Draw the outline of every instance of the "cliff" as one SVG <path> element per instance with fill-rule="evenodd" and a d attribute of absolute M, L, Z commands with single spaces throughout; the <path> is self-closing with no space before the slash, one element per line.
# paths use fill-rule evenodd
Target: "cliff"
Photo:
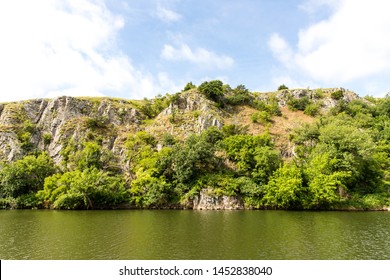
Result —
<path fill-rule="evenodd" d="M 225 125 L 232 125 L 245 127 L 249 134 L 255 135 L 269 130 L 278 147 L 285 156 L 291 156 L 292 146 L 288 139 L 289 133 L 296 127 L 313 121 L 314 117 L 305 114 L 301 111 L 291 110 L 287 107 L 287 102 L 292 98 L 299 99 L 308 98 L 315 104 L 320 104 L 320 109 L 323 113 L 336 106 L 341 100 L 348 102 L 359 98 L 356 94 L 342 89 L 332 89 L 310 90 L 305 89 L 289 90 L 284 90 L 271 93 L 251 93 L 251 98 L 260 102 L 269 103 L 270 97 L 276 98 L 281 114 L 273 116 L 266 122 L 253 121 L 254 113 L 262 111 L 246 104 L 231 105 L 227 104 L 223 108 L 194 89 L 174 95 L 158 98 L 154 100 L 129 100 L 110 98 L 77 98 L 64 96 L 53 99 L 39 99 L 0 104 L 0 160 L 11 161 L 17 160 L 34 150 L 47 151 L 56 164 L 60 164 L 62 157 L 61 152 L 70 142 L 78 144 L 81 150 L 83 141 L 91 140 L 98 141 L 104 149 L 110 150 L 124 162 L 123 155 L 123 144 L 127 137 L 139 131 L 145 131 L 152 134 L 160 143 L 164 135 L 168 133 L 182 140 L 192 133 L 199 133 L 211 126 L 221 128 Z M 148 109 L 155 104 L 156 100 L 164 101 L 157 114 L 148 114 Z M 341 90 L 344 94 L 340 100 L 332 98 L 330 94 Z"/>
<path fill-rule="evenodd" d="M 104 209 L 121 207 L 217 209 L 268 208 L 275 209 L 381 209 L 389 204 L 390 182 L 389 132 L 390 116 L 390 99 L 361 98 L 353 92 L 341 88 L 321 89 L 284 89 L 269 93 L 250 92 L 243 85 L 233 89 L 219 81 L 204 82 L 197 88 L 191 85 L 181 92 L 144 100 L 128 100 L 113 98 L 60 97 L 53 99 L 39 99 L 0 104 L 0 208 Z"/>

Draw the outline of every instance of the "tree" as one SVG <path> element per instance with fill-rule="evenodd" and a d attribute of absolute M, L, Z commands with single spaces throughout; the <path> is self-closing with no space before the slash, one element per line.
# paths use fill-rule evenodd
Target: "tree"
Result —
<path fill-rule="evenodd" d="M 124 179 L 120 176 L 111 176 L 106 172 L 97 170 L 96 168 L 88 168 L 83 171 L 77 170 L 60 174 L 56 174 L 45 179 L 44 188 L 36 195 L 48 206 L 50 206 L 56 209 L 95 209 L 111 207 L 124 202 L 126 198 L 126 190 L 124 186 Z"/>
<path fill-rule="evenodd" d="M 210 81 L 207 81 L 202 83 L 198 88 L 200 92 L 201 93 L 205 95 L 208 98 L 216 102 L 219 102 L 221 96 L 223 96 L 223 82 L 219 80 L 214 80 Z"/>
<path fill-rule="evenodd" d="M 249 90 L 243 85 L 241 85 L 243 84 L 239 85 L 234 89 L 228 92 L 228 93 L 226 96 L 226 102 L 231 105 L 238 105 L 251 104 L 251 98 Z"/>
<path fill-rule="evenodd" d="M 303 181 L 302 174 L 300 170 L 293 164 L 285 164 L 277 170 L 275 172 L 270 179 L 269 183 L 264 186 L 264 193 L 263 202 L 266 207 L 279 208 L 287 209 L 290 208 L 297 208 L 301 207 L 301 200 L 304 194 Z"/>
<path fill-rule="evenodd" d="M 283 84 L 279 86 L 278 89 L 279 90 L 286 90 L 289 88 L 284 84 Z"/>
<path fill-rule="evenodd" d="M 17 198 L 22 195 L 34 193 L 43 188 L 45 178 L 55 173 L 56 169 L 52 160 L 47 153 L 42 153 L 36 156 L 32 155 L 26 156 L 23 158 L 5 165 L 0 172 L 0 196 Z"/>
<path fill-rule="evenodd" d="M 312 104 L 310 100 L 307 96 L 301 98 L 297 98 L 291 97 L 287 102 L 287 104 L 289 109 L 294 111 L 299 110 L 304 111 L 308 105 Z"/>
<path fill-rule="evenodd" d="M 319 142 L 313 150 L 313 156 L 321 154 L 328 153 L 330 158 L 334 160 L 331 166 L 332 172 L 346 172 L 352 174 L 345 183 L 349 191 L 356 191 L 362 193 L 371 193 L 376 191 L 384 185 L 382 181 L 383 175 L 377 159 L 374 157 L 377 147 L 372 138 L 369 131 L 356 127 L 352 122 L 348 124 L 342 115 L 328 119 L 329 123 L 323 125 L 319 130 L 320 134 L 319 138 Z"/>
<path fill-rule="evenodd" d="M 184 88 L 184 92 L 185 91 L 192 89 L 197 87 L 191 82 L 188 82 Z"/>
<path fill-rule="evenodd" d="M 317 155 L 310 159 L 305 170 L 304 171 L 308 184 L 306 196 L 302 202 L 304 204 L 304 208 L 311 209 L 315 208 L 318 209 L 329 208 L 331 205 L 340 200 L 340 194 L 345 193 L 346 189 L 345 183 L 351 175 L 351 173 L 344 171 L 333 171 L 333 165 L 337 163 L 337 159 L 331 157 L 330 153 L 326 152 L 321 154 Z"/>
<path fill-rule="evenodd" d="M 101 146 L 96 143 L 92 142 L 86 142 L 82 151 L 76 156 L 78 168 L 81 170 L 88 168 L 92 168 L 93 167 L 97 169 L 101 169 L 102 167 L 101 156 L 102 158 L 102 151 Z"/>
<path fill-rule="evenodd" d="M 335 100 L 339 100 L 343 98 L 344 97 L 344 93 L 343 90 L 338 90 L 336 91 L 331 93 L 331 98 Z"/>

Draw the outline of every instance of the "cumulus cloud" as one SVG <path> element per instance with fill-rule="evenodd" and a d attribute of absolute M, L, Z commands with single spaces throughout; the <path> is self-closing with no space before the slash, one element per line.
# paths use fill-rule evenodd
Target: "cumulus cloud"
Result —
<path fill-rule="evenodd" d="M 208 68 L 216 68 L 220 69 L 229 68 L 233 66 L 234 62 L 233 58 L 225 55 L 219 55 L 212 52 L 206 49 L 202 48 L 198 48 L 194 50 L 190 48 L 187 44 L 181 43 L 180 46 L 176 47 L 168 44 L 164 45 L 161 55 L 163 59 L 175 61 L 188 61 L 195 64 Z"/>
<path fill-rule="evenodd" d="M 168 22 L 174 22 L 179 21 L 182 17 L 181 15 L 174 11 L 165 7 L 160 3 L 158 3 L 157 6 L 156 13 L 157 17 L 163 21 Z"/>
<path fill-rule="evenodd" d="M 316 23 L 300 31 L 298 35 L 298 46 L 292 47 L 279 35 L 275 33 L 269 39 L 269 46 L 275 56 L 279 60 L 287 67 L 293 65 L 304 74 L 314 80 L 325 83 L 338 84 L 351 82 L 390 71 L 390 38 L 387 33 L 390 28 L 390 18 L 388 14 L 390 3 L 386 1 L 378 0 L 367 1 L 363 0 L 344 0 L 340 1 L 322 0 L 321 5 L 325 3 L 332 7 L 333 13 L 326 19 Z M 307 9 L 313 9 L 313 1 L 309 1 L 309 5 Z"/>
<path fill-rule="evenodd" d="M 308 1 L 302 3 L 299 7 L 300 8 L 304 11 L 310 15 L 314 15 L 319 12 L 323 12 L 324 7 L 325 8 L 330 8 L 331 10 L 335 10 L 341 2 L 339 1 L 341 0 L 306 0 Z"/>
<path fill-rule="evenodd" d="M 292 55 L 292 51 L 290 47 L 286 41 L 279 34 L 275 33 L 273 34 L 272 34 L 268 42 L 268 45 L 271 50 L 276 58 L 281 62 L 287 65 L 291 61 Z"/>
<path fill-rule="evenodd" d="M 65 95 L 101 95 L 114 92 L 118 96 L 132 98 L 138 98 L 155 95 L 159 89 L 159 81 L 148 73 L 144 73 L 134 68 L 129 57 L 122 53 L 116 45 L 118 31 L 123 27 L 125 22 L 123 18 L 110 12 L 101 0 L 42 0 L 38 1 L 16 0 L 15 1 L 0 1 L 0 33 L 2 43 L 0 45 L 0 74 L 2 82 L 0 84 L 0 101 L 6 101 L 48 96 Z"/>

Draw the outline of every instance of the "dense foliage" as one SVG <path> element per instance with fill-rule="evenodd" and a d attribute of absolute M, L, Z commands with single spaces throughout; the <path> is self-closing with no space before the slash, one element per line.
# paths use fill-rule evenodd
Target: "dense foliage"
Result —
<path fill-rule="evenodd" d="M 359 99 L 348 102 L 343 101 L 343 91 L 336 91 L 329 96 L 337 104 L 328 112 L 320 114 L 321 103 L 307 97 L 287 99 L 287 106 L 292 110 L 300 110 L 311 116 L 317 116 L 314 121 L 293 130 L 289 136 L 292 154 L 283 158 L 267 128 L 262 134 L 253 135 L 248 133 L 246 128 L 236 125 L 226 125 L 221 129 L 212 126 L 198 134 L 192 134 L 182 141 L 167 132 L 159 138 L 145 131 L 129 134 L 123 144 L 125 162 L 120 162 L 109 149 L 103 148 L 100 134 L 109 123 L 107 119 L 86 119 L 86 125 L 91 135 L 79 143 L 68 140 L 61 151 L 62 162 L 56 166 L 47 154 L 28 149 L 25 157 L 13 162 L 0 165 L 0 208 L 20 208 L 45 207 L 57 209 L 96 209 L 122 207 L 156 208 L 187 205 L 203 189 L 207 189 L 217 196 L 239 196 L 248 208 L 273 209 L 377 209 L 389 204 L 390 162 L 390 97 L 379 99 Z M 219 81 L 202 83 L 198 88 L 199 92 L 214 102 L 219 109 L 221 104 L 232 106 L 249 106 L 257 111 L 251 117 L 253 124 L 270 125 L 273 116 L 281 116 L 276 96 L 270 94 L 267 100 L 259 99 L 241 84 L 233 89 Z M 152 118 L 174 100 L 173 96 L 159 97 L 152 101 L 146 100 L 139 106 L 147 118 Z M 19 130 L 20 139 L 29 138 L 27 133 L 34 133 L 30 124 L 24 122 L 25 130 Z M 196 86 L 189 82 L 184 90 L 195 90 Z M 51 139 L 47 137 L 45 145 L 49 144 Z M 324 96 L 320 93 L 315 98 Z"/>

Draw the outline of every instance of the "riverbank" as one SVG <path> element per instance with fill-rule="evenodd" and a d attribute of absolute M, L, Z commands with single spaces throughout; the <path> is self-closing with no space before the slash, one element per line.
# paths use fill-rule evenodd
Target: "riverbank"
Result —
<path fill-rule="evenodd" d="M 52 204 L 44 204 L 37 199 L 33 195 L 22 201 L 15 199 L 0 199 L 0 209 L 25 209 L 80 210 L 138 210 L 142 209 L 155 210 L 245 210 L 287 210 L 334 211 L 390 211 L 390 199 L 386 197 L 378 195 L 352 196 L 348 198 L 342 199 L 332 204 L 326 205 L 318 205 L 318 207 L 305 208 L 303 207 L 276 207 L 264 205 L 260 199 L 254 200 L 249 200 L 245 197 L 235 196 L 218 195 L 212 189 L 203 189 L 198 194 L 177 203 L 171 203 L 155 204 L 147 206 L 140 206 L 135 203 L 124 203 L 104 205 L 105 206 L 91 204 L 86 207 L 77 207 L 57 208 Z"/>

